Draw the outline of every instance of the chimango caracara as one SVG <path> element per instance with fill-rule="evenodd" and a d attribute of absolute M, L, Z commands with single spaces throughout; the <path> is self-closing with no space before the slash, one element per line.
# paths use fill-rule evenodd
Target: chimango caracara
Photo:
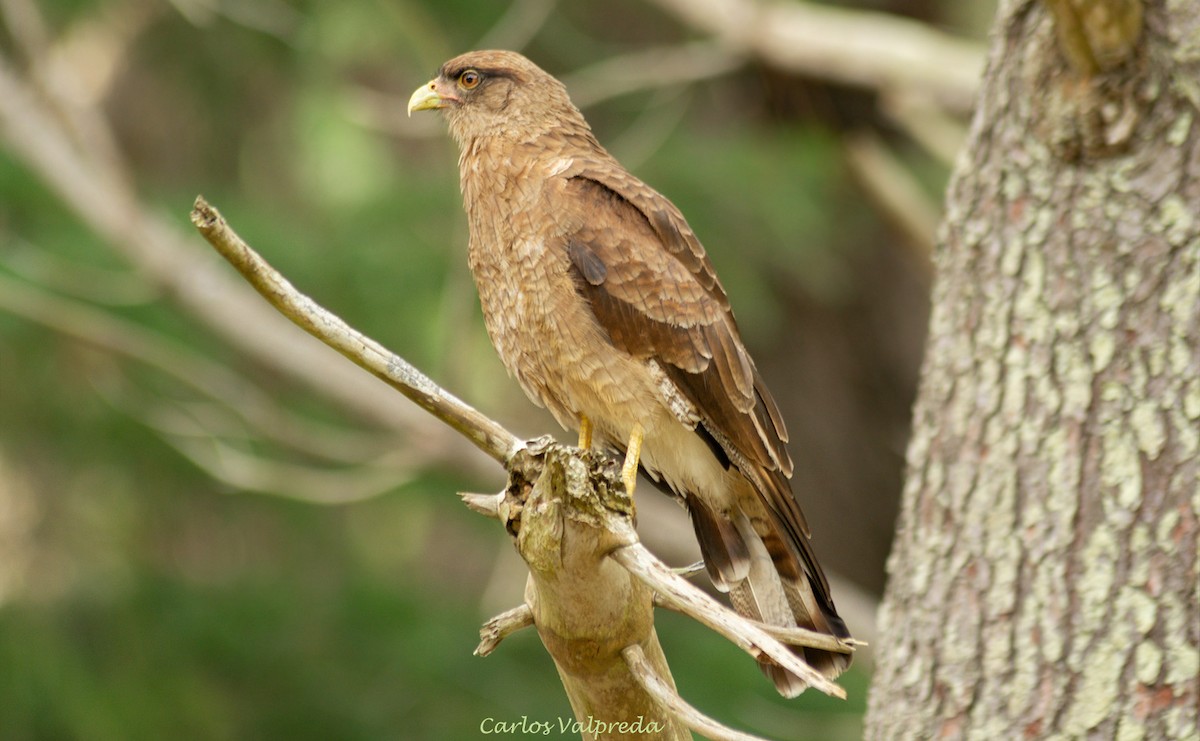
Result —
<path fill-rule="evenodd" d="M 674 204 L 625 170 L 598 142 L 562 84 L 520 54 L 504 51 L 475 51 L 446 61 L 436 78 L 414 91 L 408 110 L 441 109 L 461 150 L 459 169 L 470 233 L 469 262 L 480 296 L 487 330 L 505 366 L 535 403 L 546 406 L 564 427 L 578 431 L 581 448 L 594 444 L 625 453 L 624 482 L 631 493 L 639 464 L 651 479 L 685 501 L 711 579 L 740 614 L 776 625 L 805 627 L 845 638 L 849 634 L 829 595 L 829 587 L 809 543 L 809 528 L 788 484 L 792 472 L 784 420 L 742 342 L 725 293 L 698 239 Z M 832 678 L 849 664 L 847 656 L 805 648 L 804 655 L 813 666 Z M 805 683 L 775 665 L 762 666 L 783 695 L 795 696 Z"/>

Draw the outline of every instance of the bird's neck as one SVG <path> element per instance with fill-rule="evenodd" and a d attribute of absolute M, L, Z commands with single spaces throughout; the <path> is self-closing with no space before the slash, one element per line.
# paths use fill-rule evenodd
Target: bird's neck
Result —
<path fill-rule="evenodd" d="M 535 144 L 501 145 L 493 139 L 481 137 L 463 142 L 459 159 L 460 185 L 474 244 L 476 235 L 482 232 L 491 233 L 512 220 L 515 215 L 536 206 L 536 173 L 542 160 L 542 148 Z"/>
<path fill-rule="evenodd" d="M 469 201 L 482 197 L 500 197 L 506 201 L 519 190 L 528 191 L 530 177 L 540 181 L 555 171 L 563 160 L 581 156 L 594 157 L 605 153 L 587 126 L 562 126 L 533 133 L 527 132 L 519 137 L 508 131 L 497 131 L 460 140 L 459 172 L 464 198 Z"/>

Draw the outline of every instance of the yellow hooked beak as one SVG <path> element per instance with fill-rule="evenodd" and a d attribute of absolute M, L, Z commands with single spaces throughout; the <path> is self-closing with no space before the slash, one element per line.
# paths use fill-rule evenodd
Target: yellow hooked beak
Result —
<path fill-rule="evenodd" d="M 415 111 L 445 108 L 451 102 L 459 102 L 458 98 L 451 94 L 446 94 L 439 90 L 437 78 L 415 89 L 409 100 L 407 110 L 409 116 Z"/>

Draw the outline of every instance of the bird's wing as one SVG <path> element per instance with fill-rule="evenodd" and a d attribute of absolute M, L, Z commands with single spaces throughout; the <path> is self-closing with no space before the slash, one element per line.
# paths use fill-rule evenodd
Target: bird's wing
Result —
<path fill-rule="evenodd" d="M 655 360 L 671 380 L 700 413 L 704 429 L 761 494 L 802 551 L 807 551 L 808 526 L 787 484 L 793 467 L 786 447 L 787 434 L 782 416 L 741 341 L 727 298 L 700 243 L 674 204 L 609 159 L 579 160 L 564 175 L 569 178 L 562 202 L 548 204 L 573 225 L 565 244 L 579 289 L 615 346 L 636 357 Z"/>

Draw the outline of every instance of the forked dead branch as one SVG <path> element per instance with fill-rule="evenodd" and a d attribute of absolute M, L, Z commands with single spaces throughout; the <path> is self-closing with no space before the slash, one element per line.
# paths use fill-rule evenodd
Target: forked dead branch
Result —
<path fill-rule="evenodd" d="M 638 719 L 661 724 L 663 738 L 687 738 L 687 728 L 715 738 L 751 738 L 703 716 L 679 697 L 652 627 L 655 600 L 712 628 L 756 659 L 771 659 L 827 694 L 844 698 L 844 691 L 803 662 L 786 644 L 852 653 L 856 643 L 800 630 L 785 631 L 754 623 L 734 613 L 672 571 L 640 543 L 633 525 L 633 503 L 623 489 L 617 463 L 600 454 L 554 443 L 548 438 L 525 442 L 443 389 L 396 354 L 358 332 L 299 291 L 242 240 L 203 198 L 197 198 L 191 219 L 202 235 L 279 312 L 446 423 L 506 468 L 510 484 L 498 495 L 464 494 L 464 502 L 473 510 L 502 521 L 531 570 L 523 605 L 487 621 L 476 654 L 487 655 L 509 634 L 533 624 L 555 662 L 578 719 Z"/>

